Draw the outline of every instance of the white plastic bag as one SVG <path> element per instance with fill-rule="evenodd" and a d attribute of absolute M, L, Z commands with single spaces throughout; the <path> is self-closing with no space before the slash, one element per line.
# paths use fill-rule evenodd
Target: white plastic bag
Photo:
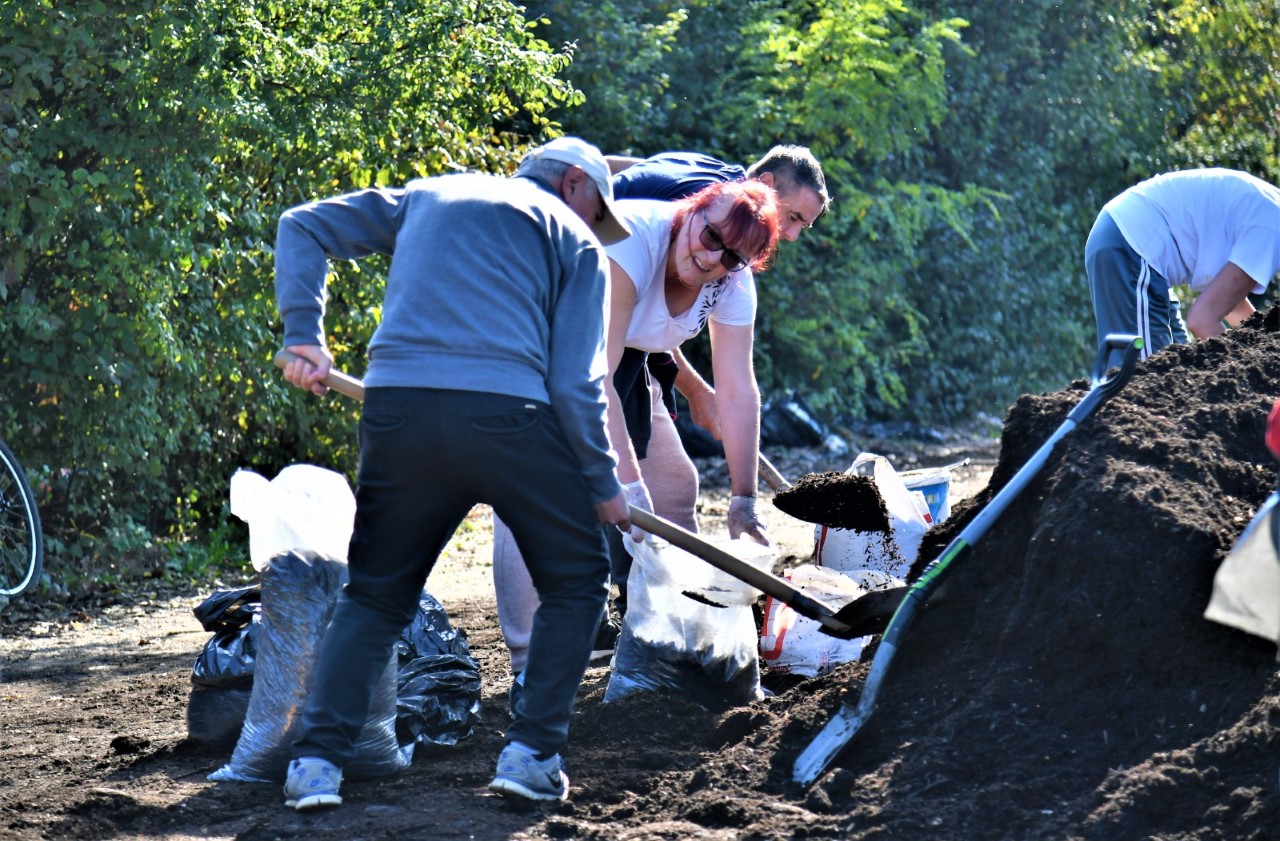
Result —
<path fill-rule="evenodd" d="M 300 734 L 300 714 L 311 688 L 311 678 L 339 593 L 348 578 L 345 561 L 301 550 L 278 554 L 262 570 L 261 621 L 253 685 L 244 724 L 229 762 L 207 777 L 213 781 L 281 782 L 289 763 L 292 744 Z M 350 777 L 373 777 L 396 773 L 409 766 L 415 743 L 399 744 L 396 732 L 397 686 L 397 654 L 393 651 L 378 683 L 367 720 L 354 746 L 355 756 L 343 771 Z"/>
<path fill-rule="evenodd" d="M 355 497 L 345 477 L 333 471 L 307 464 L 297 464 L 285 468 L 270 482 L 256 472 L 240 469 L 232 477 L 230 483 L 230 506 L 232 514 L 250 525 L 250 559 L 255 570 L 261 571 L 273 556 L 293 551 L 306 550 L 345 561 L 354 526 Z"/>
<path fill-rule="evenodd" d="M 820 623 L 802 616 L 785 603 L 771 597 L 766 600 L 764 621 L 760 642 L 761 657 L 768 668 L 779 672 L 810 677 L 824 674 L 840 664 L 857 660 L 871 637 L 867 636 L 846 640 L 836 638 L 822 632 Z M 864 570 L 846 575 L 827 568 L 806 564 L 795 567 L 786 576 L 792 585 L 834 612 L 868 591 L 899 585 L 903 583 L 882 573 Z"/>
<path fill-rule="evenodd" d="M 641 690 L 663 690 L 677 693 L 715 709 L 762 699 L 755 623 L 751 608 L 759 592 L 683 550 L 655 538 L 638 544 L 625 540 L 634 558 L 628 581 L 628 604 L 604 701 L 609 702 Z M 771 567 L 776 551 L 749 540 L 718 542 L 720 548 L 764 570 Z"/>
<path fill-rule="evenodd" d="M 1280 644 L 1280 565 L 1277 561 L 1277 550 L 1272 529 L 1272 519 L 1280 515 L 1280 491 L 1270 496 L 1241 535 L 1215 574 L 1211 599 L 1204 614 L 1206 618 Z"/>
<path fill-rule="evenodd" d="M 891 532 L 867 532 L 819 525 L 815 527 L 815 543 L 814 560 L 817 565 L 845 573 L 867 570 L 879 572 L 900 579 L 904 578 L 918 554 L 923 535 L 932 522 L 927 503 L 921 493 L 909 490 L 901 477 L 885 457 L 862 452 L 847 472 L 855 473 L 868 466 L 871 470 L 874 482 L 887 510 Z"/>

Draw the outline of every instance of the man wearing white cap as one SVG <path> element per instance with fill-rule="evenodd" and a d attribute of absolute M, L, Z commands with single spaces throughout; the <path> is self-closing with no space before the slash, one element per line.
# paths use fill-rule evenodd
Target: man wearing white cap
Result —
<path fill-rule="evenodd" d="M 417 611 L 420 594 L 439 553 L 473 505 L 487 502 L 510 525 L 524 552 L 541 601 L 530 642 L 526 696 L 520 716 L 511 724 L 491 789 L 536 800 L 565 799 L 569 787 L 559 754 L 567 741 L 572 703 L 586 668 L 608 593 L 609 559 L 600 522 L 628 527 L 627 507 L 605 429 L 605 327 L 608 266 L 603 247 L 629 235 L 614 215 L 608 167 L 597 148 L 575 138 L 560 138 L 528 153 L 514 178 L 467 173 L 418 180 L 400 188 L 371 189 L 295 207 L 281 217 L 276 246 L 276 294 L 284 322 L 285 348 L 302 357 L 283 370 L 288 382 L 321 395 L 332 361 L 322 330 L 328 261 L 391 256 L 382 320 L 370 344 L 360 438 L 356 522 L 349 553 L 349 576 L 320 650 L 285 786 L 286 805 L 302 810 L 342 803 L 338 788 L 394 645 Z"/>

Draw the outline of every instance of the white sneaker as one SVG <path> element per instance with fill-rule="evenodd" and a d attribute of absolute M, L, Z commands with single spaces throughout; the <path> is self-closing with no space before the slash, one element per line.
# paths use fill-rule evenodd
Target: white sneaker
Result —
<path fill-rule="evenodd" d="M 286 797 L 285 805 L 300 811 L 304 811 L 327 806 L 336 806 L 342 804 L 342 799 L 338 793 L 342 778 L 342 771 L 335 765 L 319 757 L 302 757 L 291 761 L 284 789 Z"/>
<path fill-rule="evenodd" d="M 559 753 L 541 761 L 526 747 L 517 743 L 506 745 L 499 758 L 496 775 L 488 788 L 503 795 L 512 794 L 539 801 L 566 800 L 568 796 L 569 781 Z"/>

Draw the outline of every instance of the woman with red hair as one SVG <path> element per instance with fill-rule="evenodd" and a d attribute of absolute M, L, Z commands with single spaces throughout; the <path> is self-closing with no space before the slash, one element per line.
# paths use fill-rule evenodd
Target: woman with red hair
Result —
<path fill-rule="evenodd" d="M 775 254 L 779 236 L 780 216 L 774 191 L 758 181 L 716 183 L 680 201 L 624 200 L 616 202 L 617 214 L 633 233 L 625 241 L 605 248 L 610 259 L 611 291 L 606 343 L 611 374 L 607 382 L 609 439 L 619 458 L 618 472 L 630 503 L 696 532 L 697 472 L 675 432 L 673 387 L 717 420 L 731 481 L 728 527 L 731 538 L 747 535 L 763 543 L 769 543 L 756 510 L 760 401 L 752 360 L 756 306 L 754 272 L 764 269 Z M 500 622 L 511 653 L 513 674 L 522 673 L 537 597 L 508 529 L 495 518 L 494 571 Z M 647 354 L 672 351 L 706 327 L 709 331 L 714 389 L 689 367 L 653 374 L 645 363 Z M 614 582 L 625 591 L 627 570 L 614 568 Z"/>

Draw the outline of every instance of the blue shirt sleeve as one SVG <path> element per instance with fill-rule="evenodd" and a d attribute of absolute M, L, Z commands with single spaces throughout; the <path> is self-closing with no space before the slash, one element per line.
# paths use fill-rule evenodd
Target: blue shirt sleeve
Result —
<path fill-rule="evenodd" d="M 650 157 L 618 173 L 612 179 L 615 198 L 620 199 L 644 198 L 648 199 L 669 200 L 684 198 L 712 184 L 744 180 L 746 176 L 744 168 L 703 154 L 688 152 L 669 152 Z"/>

